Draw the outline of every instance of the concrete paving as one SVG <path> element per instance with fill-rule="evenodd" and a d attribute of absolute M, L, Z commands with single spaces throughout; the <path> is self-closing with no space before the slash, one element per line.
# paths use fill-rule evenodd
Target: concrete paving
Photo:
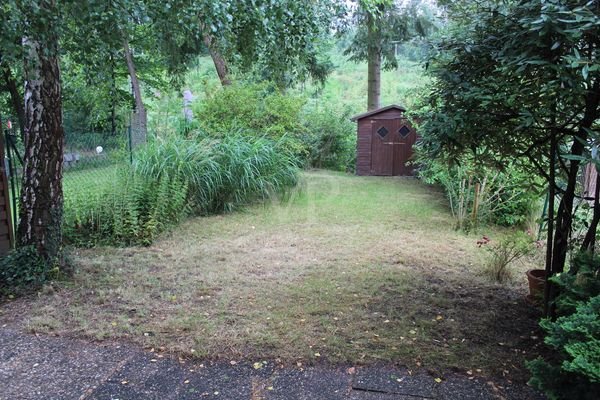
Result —
<path fill-rule="evenodd" d="M 339 399 L 362 400 L 392 400 L 449 399 L 471 400 L 492 399 L 537 400 L 544 398 L 529 387 L 500 381 L 489 381 L 453 374 L 446 375 L 440 383 L 427 373 L 392 367 L 370 367 L 338 368 L 322 366 L 295 368 L 272 365 L 268 362 L 258 365 L 183 360 L 173 356 L 158 354 L 125 344 L 98 344 L 73 339 L 33 335 L 6 328 L 0 328 L 0 400 L 135 400 L 139 399 L 174 400 L 202 399 L 261 400 L 335 400 Z"/>

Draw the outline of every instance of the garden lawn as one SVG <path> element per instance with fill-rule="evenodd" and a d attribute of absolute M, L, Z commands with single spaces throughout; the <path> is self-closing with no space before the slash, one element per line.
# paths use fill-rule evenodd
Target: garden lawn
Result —
<path fill-rule="evenodd" d="M 0 309 L 0 324 L 15 325 L 32 332 L 91 338 L 95 340 L 118 339 L 183 355 L 253 362 L 270 359 L 294 365 L 298 363 L 365 364 L 384 362 L 444 371 L 456 369 L 478 375 L 504 375 L 520 381 L 527 378 L 522 361 L 534 357 L 540 344 L 537 331 L 538 312 L 525 302 L 524 271 L 528 265 L 518 265 L 517 284 L 501 286 L 489 283 L 479 274 L 485 250 L 476 247 L 477 236 L 456 232 L 440 192 L 413 179 L 361 177 L 320 171 L 305 173 L 301 190 L 291 195 L 290 201 L 260 205 L 232 214 L 191 219 L 147 248 L 104 248 L 74 251 L 73 258 L 78 267 L 73 281 L 45 287 L 39 295 L 6 303 Z M 499 232 L 485 232 L 494 240 Z"/>

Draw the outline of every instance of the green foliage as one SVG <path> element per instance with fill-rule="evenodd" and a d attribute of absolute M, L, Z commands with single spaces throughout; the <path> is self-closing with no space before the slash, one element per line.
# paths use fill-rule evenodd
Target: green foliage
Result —
<path fill-rule="evenodd" d="M 8 254 L 0 259 L 0 291 L 7 290 L 17 289 L 25 287 L 30 288 L 38 287 L 51 277 L 51 272 L 48 264 L 39 254 L 34 246 L 27 246 L 12 251 Z"/>
<path fill-rule="evenodd" d="M 322 82 L 330 69 L 330 62 L 323 52 L 321 44 L 326 40 L 335 15 L 340 12 L 340 3 L 326 0 L 315 0 L 308 3 L 291 0 L 226 0 L 217 2 L 209 0 L 199 0 L 191 2 L 187 0 L 147 0 L 146 4 L 155 29 L 161 40 L 161 45 L 171 54 L 170 69 L 180 69 L 183 64 L 204 49 L 198 46 L 199 39 L 210 39 L 211 51 L 219 53 L 229 64 L 244 72 L 255 69 L 265 78 L 276 83 L 278 87 L 284 88 L 311 78 Z"/>
<path fill-rule="evenodd" d="M 132 244 L 150 244 L 158 234 L 168 229 L 190 214 L 206 214 L 227 211 L 254 201 L 285 193 L 287 189 L 297 183 L 297 162 L 281 144 L 267 138 L 232 134 L 220 139 L 194 137 L 188 138 L 176 137 L 158 138 L 136 152 L 133 165 L 123 165 L 117 168 L 107 180 L 97 182 L 100 186 L 84 193 L 79 202 L 71 202 L 65 215 L 65 239 L 82 246 L 106 243 L 123 245 Z"/>
<path fill-rule="evenodd" d="M 393 69 L 398 68 L 398 61 L 396 57 L 396 45 L 400 42 L 405 42 L 412 38 L 427 36 L 437 29 L 436 10 L 432 3 L 419 0 L 411 0 L 407 2 L 397 2 L 385 0 L 361 0 L 353 17 L 356 26 L 353 37 L 345 51 L 345 55 L 350 56 L 350 60 L 357 62 L 369 60 L 369 47 L 374 48 L 382 58 L 384 69 Z"/>
<path fill-rule="evenodd" d="M 314 106 L 305 110 L 302 116 L 302 120 L 306 131 L 304 142 L 308 149 L 308 165 L 315 168 L 323 168 L 342 171 L 353 171 L 355 166 L 356 146 L 356 124 L 350 121 L 351 113 L 349 109 L 340 112 L 331 106 L 320 107 Z"/>
<path fill-rule="evenodd" d="M 547 361 L 539 358 L 528 363 L 528 367 L 532 373 L 530 384 L 545 392 L 552 399 L 593 399 L 600 390 L 600 257 L 585 253 L 578 253 L 574 259 L 568 272 L 559 274 L 551 279 L 560 287 L 560 294 L 556 303 L 560 317 L 553 321 L 549 319 L 542 320 L 541 325 L 546 332 L 545 343 L 557 353 Z"/>
<path fill-rule="evenodd" d="M 481 223 L 492 223 L 505 226 L 524 226 L 539 201 L 538 189 L 539 179 L 526 173 L 516 164 L 505 165 L 501 170 L 491 167 L 474 163 L 471 159 L 464 157 L 457 163 L 452 163 L 424 156 L 419 150 L 419 175 L 425 182 L 442 186 L 448 199 L 451 210 L 457 222 L 457 229 L 469 230 Z"/>
<path fill-rule="evenodd" d="M 530 381 L 531 385 L 545 392 L 552 399 L 574 399 L 589 400 L 596 399 L 600 389 L 600 296 L 595 296 L 588 301 L 579 303 L 574 313 L 559 318 L 555 321 L 543 320 L 541 325 L 547 333 L 545 343 L 557 352 L 557 358 L 550 363 L 539 358 L 527 364 L 533 375 Z"/>
<path fill-rule="evenodd" d="M 197 103 L 197 107 L 194 111 L 199 123 L 200 128 L 211 136 L 217 138 L 221 138 L 233 132 L 241 130 L 250 135 L 259 136 L 265 135 L 276 141 L 283 141 L 290 150 L 297 155 L 303 156 L 307 153 L 307 149 L 302 142 L 302 138 L 304 130 L 300 120 L 300 113 L 305 102 L 303 97 L 292 95 L 286 95 L 267 83 L 259 84 L 234 84 L 218 90 L 212 94 L 201 103 Z"/>
<path fill-rule="evenodd" d="M 573 313 L 579 304 L 586 301 L 591 297 L 600 296 L 600 256 L 594 255 L 587 252 L 579 252 L 574 257 L 568 272 L 558 274 L 551 279 L 561 288 L 561 294 L 556 300 L 558 309 L 560 314 L 567 315 Z"/>
<path fill-rule="evenodd" d="M 533 241 L 530 236 L 522 232 L 519 232 L 514 234 L 504 237 L 497 243 L 489 243 L 485 242 L 486 249 L 489 253 L 489 257 L 484 267 L 484 273 L 493 281 L 499 283 L 504 283 L 512 280 L 512 272 L 510 269 L 510 265 L 528 255 L 532 254 L 534 250 Z"/>

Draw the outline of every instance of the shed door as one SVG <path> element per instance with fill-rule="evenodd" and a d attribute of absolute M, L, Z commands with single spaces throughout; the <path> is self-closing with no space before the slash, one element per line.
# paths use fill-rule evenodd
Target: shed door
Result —
<path fill-rule="evenodd" d="M 393 175 L 397 176 L 400 175 L 404 176 L 409 175 L 407 176 L 413 175 L 414 171 L 412 166 L 408 166 L 407 163 L 411 158 L 413 154 L 413 146 L 416 141 L 416 133 L 413 128 L 409 125 L 405 119 L 399 119 L 394 121 L 395 122 L 393 139 L 394 140 Z"/>
<path fill-rule="evenodd" d="M 371 120 L 372 135 L 371 146 L 371 174 L 389 176 L 393 174 L 394 144 L 394 132 L 395 120 L 385 119 L 379 120 Z"/>

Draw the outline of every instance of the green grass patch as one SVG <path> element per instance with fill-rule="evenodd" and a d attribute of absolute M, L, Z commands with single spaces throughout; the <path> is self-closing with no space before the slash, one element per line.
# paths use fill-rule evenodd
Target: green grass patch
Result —
<path fill-rule="evenodd" d="M 369 364 L 387 362 L 441 369 L 481 370 L 483 375 L 504 374 L 513 379 L 524 379 L 522 361 L 535 355 L 539 341 L 530 338 L 537 328 L 535 312 L 524 300 L 525 283 L 495 285 L 480 276 L 484 252 L 476 246 L 476 237 L 457 232 L 439 191 L 411 179 L 358 177 L 316 170 L 304 175 L 301 186 L 285 200 L 252 206 L 235 213 L 191 219 L 147 248 L 102 248 L 78 251 L 74 256 L 79 268 L 72 282 L 57 284 L 49 294 L 8 304 L 0 321 L 18 323 L 31 331 L 104 339 L 125 339 L 143 345 L 200 357 L 255 361 L 278 359 L 285 363 Z M 493 239 L 499 232 L 488 232 Z M 524 263 L 519 270 L 531 267 Z"/>

